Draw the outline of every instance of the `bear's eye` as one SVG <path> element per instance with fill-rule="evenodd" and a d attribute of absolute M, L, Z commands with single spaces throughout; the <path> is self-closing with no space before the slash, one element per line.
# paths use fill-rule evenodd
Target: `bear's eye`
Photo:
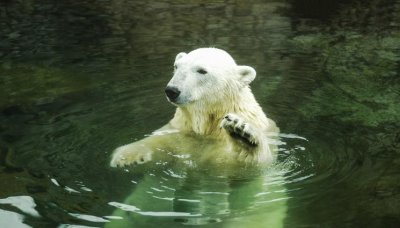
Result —
<path fill-rule="evenodd" d="M 203 69 L 198 69 L 197 72 L 201 74 L 207 74 L 207 71 Z"/>
<path fill-rule="evenodd" d="M 174 65 L 174 69 L 177 70 L 178 66 L 177 68 L 177 65 Z"/>

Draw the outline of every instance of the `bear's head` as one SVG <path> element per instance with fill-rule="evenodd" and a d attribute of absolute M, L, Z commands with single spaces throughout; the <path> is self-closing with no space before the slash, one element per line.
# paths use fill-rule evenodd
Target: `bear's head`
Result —
<path fill-rule="evenodd" d="M 240 95 L 240 91 L 251 83 L 254 79 L 256 75 L 256 71 L 252 67 L 246 66 L 238 66 L 230 55 L 226 52 L 220 49 L 214 48 L 201 48 L 187 53 L 179 53 L 176 57 L 174 65 L 174 75 L 166 87 L 165 92 L 169 101 L 178 106 L 184 106 L 200 102 L 210 104 L 217 104 L 224 101 L 224 98 Z"/>

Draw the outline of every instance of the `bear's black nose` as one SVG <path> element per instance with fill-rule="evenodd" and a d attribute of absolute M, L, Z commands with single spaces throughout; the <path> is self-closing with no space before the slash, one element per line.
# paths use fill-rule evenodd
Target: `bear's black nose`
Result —
<path fill-rule="evenodd" d="M 169 99 L 171 101 L 175 101 L 175 99 L 179 96 L 181 92 L 175 87 L 173 87 L 167 86 L 165 90 L 166 95 Z"/>

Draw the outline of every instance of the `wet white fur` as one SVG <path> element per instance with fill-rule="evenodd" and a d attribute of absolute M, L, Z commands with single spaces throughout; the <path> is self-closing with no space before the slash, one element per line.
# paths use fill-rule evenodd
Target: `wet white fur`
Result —
<path fill-rule="evenodd" d="M 201 48 L 188 53 L 179 53 L 176 57 L 174 74 L 167 86 L 178 88 L 181 93 L 174 103 L 177 107 L 176 113 L 171 121 L 153 135 L 142 140 L 119 148 L 115 151 L 110 166 L 124 166 L 134 162 L 139 163 L 150 160 L 155 147 L 169 147 L 174 145 L 176 134 L 156 134 L 158 132 L 167 130 L 177 132 L 182 136 L 189 135 L 203 136 L 219 142 L 219 157 L 224 157 L 241 162 L 257 164 L 270 164 L 274 159 L 273 147 L 268 142 L 267 133 L 279 131 L 273 121 L 268 119 L 260 106 L 255 99 L 249 85 L 255 79 L 256 71 L 251 67 L 237 65 L 231 56 L 223 50 L 212 48 Z M 257 146 L 249 146 L 241 140 L 231 137 L 227 124 L 232 124 L 231 122 L 223 121 L 224 117 L 229 114 L 235 116 L 240 122 L 249 125 L 246 129 L 257 142 Z M 214 155 L 217 148 L 212 148 Z"/>

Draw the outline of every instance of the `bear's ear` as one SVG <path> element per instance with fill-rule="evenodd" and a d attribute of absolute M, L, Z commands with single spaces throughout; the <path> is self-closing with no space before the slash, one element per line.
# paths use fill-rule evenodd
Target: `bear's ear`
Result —
<path fill-rule="evenodd" d="M 186 53 L 182 52 L 178 54 L 177 55 L 175 59 L 175 62 L 182 58 L 183 57 L 187 55 Z"/>
<path fill-rule="evenodd" d="M 248 85 L 254 80 L 256 76 L 256 72 L 252 67 L 248 66 L 238 66 L 239 79 L 244 85 Z"/>

